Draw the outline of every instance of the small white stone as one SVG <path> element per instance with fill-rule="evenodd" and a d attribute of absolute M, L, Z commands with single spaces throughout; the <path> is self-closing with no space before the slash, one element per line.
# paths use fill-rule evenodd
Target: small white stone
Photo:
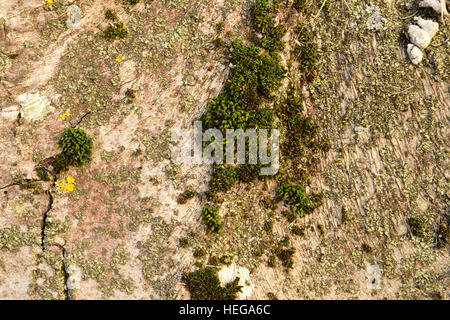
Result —
<path fill-rule="evenodd" d="M 81 278 L 82 274 L 81 270 L 78 266 L 74 265 L 69 265 L 66 270 L 68 276 L 66 284 L 66 288 L 70 290 L 79 289 L 81 285 Z"/>
<path fill-rule="evenodd" d="M 439 24 L 431 20 L 427 20 L 423 19 L 420 17 L 414 17 L 414 19 L 419 26 L 425 31 L 428 33 L 431 39 L 435 36 L 439 29 Z"/>
<path fill-rule="evenodd" d="M 408 44 L 407 48 L 407 52 L 410 59 L 412 63 L 416 65 L 420 63 L 421 62 L 423 58 L 423 54 L 421 50 L 419 48 L 412 44 Z"/>
<path fill-rule="evenodd" d="M 408 30 L 409 39 L 413 44 L 422 49 L 427 48 L 431 41 L 430 35 L 426 31 L 415 25 L 409 25 Z"/>
<path fill-rule="evenodd" d="M 419 3 L 419 7 L 429 7 L 433 9 L 438 13 L 441 13 L 441 5 L 440 0 L 423 0 Z M 444 5 L 444 9 L 446 13 L 446 9 Z"/>
<path fill-rule="evenodd" d="M 51 105 L 49 99 L 43 96 L 38 93 L 26 93 L 19 96 L 17 100 L 21 107 L 20 113 L 22 118 L 28 121 L 38 121 L 44 119 L 46 115 L 47 115 L 55 110 Z"/>

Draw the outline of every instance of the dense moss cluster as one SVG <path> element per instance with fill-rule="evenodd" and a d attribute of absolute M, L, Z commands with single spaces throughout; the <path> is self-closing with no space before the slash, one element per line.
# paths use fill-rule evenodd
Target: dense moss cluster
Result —
<path fill-rule="evenodd" d="M 186 202 L 196 196 L 196 192 L 192 190 L 187 190 L 178 196 L 177 201 L 180 204 L 185 204 Z"/>
<path fill-rule="evenodd" d="M 206 225 L 207 226 L 209 231 L 215 233 L 220 233 L 222 227 L 220 222 L 219 211 L 217 208 L 215 208 L 207 206 L 208 207 L 203 208 L 201 215 L 203 221 Z"/>
<path fill-rule="evenodd" d="M 296 251 L 294 247 L 289 247 L 290 243 L 289 238 L 284 238 L 286 239 L 281 240 L 276 248 L 275 247 L 274 253 L 279 259 L 284 267 L 287 269 L 292 269 L 294 264 L 293 257 Z"/>
<path fill-rule="evenodd" d="M 423 222 L 423 220 L 419 217 L 412 217 L 408 219 L 408 223 L 412 234 L 417 237 L 422 237 L 424 236 L 425 228 Z"/>
<path fill-rule="evenodd" d="M 311 212 L 322 204 L 322 194 L 314 194 L 310 196 L 307 195 L 305 189 L 300 185 L 288 185 L 282 184 L 278 189 L 278 196 L 286 201 L 287 204 L 289 204 L 293 211 L 297 213 L 301 217 Z"/>
<path fill-rule="evenodd" d="M 294 0 L 294 4 L 293 5 L 296 10 L 300 13 L 302 13 L 309 14 L 310 12 L 309 6 L 308 5 L 308 1 L 306 0 Z"/>
<path fill-rule="evenodd" d="M 310 116 L 303 116 L 303 102 L 302 98 L 296 95 L 294 86 L 291 82 L 286 91 L 286 96 L 281 102 L 277 109 L 277 115 L 285 131 L 284 138 L 281 142 L 280 148 L 282 156 L 289 160 L 292 167 L 290 178 L 296 179 L 306 180 L 306 175 L 315 171 L 317 164 L 320 160 L 320 154 L 329 150 L 329 145 L 327 141 L 319 137 L 319 127 Z"/>
<path fill-rule="evenodd" d="M 116 22 L 114 23 L 109 25 L 107 29 L 105 30 L 104 34 L 105 38 L 111 41 L 113 41 L 126 38 L 128 35 L 128 31 L 124 26 L 123 22 Z"/>
<path fill-rule="evenodd" d="M 283 41 L 281 39 L 284 35 L 286 31 L 283 25 L 276 25 L 273 18 L 273 14 L 276 13 L 278 6 L 278 2 L 273 0 L 271 4 L 266 0 L 257 0 L 252 8 L 252 13 L 254 21 L 254 26 L 259 32 L 263 34 L 263 39 L 256 41 L 261 47 L 271 52 L 283 50 L 285 46 Z"/>
<path fill-rule="evenodd" d="M 93 143 L 92 139 L 88 136 L 84 130 L 77 128 L 67 128 L 59 138 L 59 147 L 62 148 L 62 153 L 55 156 L 55 161 L 56 165 L 55 168 L 57 172 L 68 170 L 69 166 L 80 167 L 85 164 L 89 163 L 92 159 L 92 151 Z"/>
<path fill-rule="evenodd" d="M 205 267 L 207 268 L 200 269 L 194 272 L 184 273 L 183 280 L 191 295 L 191 299 L 196 300 L 235 300 L 242 287 L 238 285 L 240 279 L 238 278 L 222 287 L 215 268 L 211 267 Z"/>
<path fill-rule="evenodd" d="M 110 9 L 107 9 L 105 13 L 105 18 L 108 20 L 114 21 L 118 20 L 117 16 L 114 10 Z"/>
<path fill-rule="evenodd" d="M 437 231 L 437 248 L 443 248 L 448 244 L 450 243 L 450 237 L 449 220 L 450 216 L 444 216 L 441 222 L 439 223 Z"/>
<path fill-rule="evenodd" d="M 214 192 L 217 191 L 225 191 L 229 190 L 232 185 L 234 185 L 237 179 L 237 171 L 235 167 L 222 165 L 215 166 L 213 175 L 210 181 L 210 190 Z"/>
<path fill-rule="evenodd" d="M 304 227 L 297 225 L 293 225 L 291 229 L 292 234 L 298 236 L 304 236 L 305 234 L 305 227 Z"/>
<path fill-rule="evenodd" d="M 234 41 L 231 46 L 230 60 L 232 65 L 232 76 L 228 81 L 223 93 L 216 98 L 211 100 L 205 114 L 201 118 L 203 129 L 216 128 L 224 132 L 228 129 L 241 129 L 254 128 L 269 129 L 273 127 L 274 119 L 274 112 L 269 108 L 260 107 L 263 101 L 269 101 L 273 99 L 273 93 L 278 90 L 286 74 L 286 71 L 276 50 L 263 45 L 264 41 L 274 36 L 281 38 L 284 33 L 284 28 L 275 27 L 272 16 L 276 11 L 277 4 L 259 0 L 252 7 L 253 21 L 256 29 L 260 30 L 263 34 L 262 42 L 251 43 L 247 45 L 241 40 Z M 210 184 L 212 192 L 228 190 L 236 181 L 251 182 L 259 176 L 261 165 L 246 164 L 238 167 L 224 166 L 219 166 L 215 168 Z M 276 48 L 281 49 L 282 45 Z"/>
<path fill-rule="evenodd" d="M 201 118 L 203 129 L 216 128 L 224 133 L 228 129 L 272 129 L 276 123 L 284 132 L 281 143 L 282 164 L 290 166 L 288 172 L 281 170 L 276 179 L 284 183 L 278 188 L 278 196 L 289 204 L 294 213 L 287 211 L 288 220 L 292 222 L 298 217 L 309 213 L 322 204 L 322 194 L 307 195 L 305 189 L 298 183 L 305 182 L 304 176 L 312 169 L 319 159 L 319 152 L 327 149 L 327 144 L 319 138 L 318 125 L 309 117 L 303 115 L 304 108 L 302 98 L 296 95 L 296 89 L 291 82 L 285 96 L 273 105 L 275 98 L 287 73 L 285 68 L 282 64 L 279 52 L 285 48 L 282 38 L 286 31 L 283 25 L 276 25 L 276 17 L 280 1 L 256 0 L 251 9 L 252 20 L 255 33 L 249 37 L 250 43 L 239 40 L 232 41 L 230 49 L 231 75 L 225 86 L 224 91 L 216 98 L 209 101 L 206 111 Z M 207 194 L 207 200 L 220 203 L 217 193 L 227 191 L 237 182 L 249 183 L 260 177 L 261 164 L 246 164 L 240 165 L 215 165 Z M 296 29 L 298 41 L 293 46 L 293 57 L 298 59 L 300 68 L 306 80 L 314 80 L 316 75 L 317 46 L 313 41 L 309 30 L 299 24 Z M 269 263 L 274 267 L 277 256 L 287 269 L 292 268 L 295 248 L 289 246 L 289 239 L 271 249 L 273 254 Z M 205 207 L 202 211 L 202 219 L 211 231 L 218 232 L 221 228 L 217 208 Z M 305 228 L 295 225 L 291 230 L 294 235 L 305 235 Z M 271 232 L 273 221 L 267 221 L 263 228 L 267 233 Z M 215 27 L 220 32 L 224 29 L 222 24 Z M 298 0 L 294 5 L 301 5 Z M 221 47 L 223 43 L 215 46 Z"/>
<path fill-rule="evenodd" d="M 317 72 L 318 68 L 317 64 L 318 58 L 318 44 L 312 41 L 312 37 L 309 31 L 304 24 L 299 22 L 297 26 L 297 39 L 300 44 L 296 43 L 293 49 L 293 54 L 299 63 L 299 68 L 303 75 L 306 81 L 311 82 L 317 78 Z"/>
<path fill-rule="evenodd" d="M 123 0 L 124 2 L 124 4 L 128 4 L 133 6 L 140 2 L 140 0 Z"/>
<path fill-rule="evenodd" d="M 44 167 L 40 166 L 37 166 L 35 169 L 36 172 L 40 180 L 45 181 L 50 181 L 50 179 L 49 175 L 47 171 Z"/>

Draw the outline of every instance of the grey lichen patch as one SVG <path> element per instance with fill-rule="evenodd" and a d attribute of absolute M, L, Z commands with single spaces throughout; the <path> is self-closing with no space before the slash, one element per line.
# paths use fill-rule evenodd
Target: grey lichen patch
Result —
<path fill-rule="evenodd" d="M 42 161 L 45 157 L 44 152 L 39 149 L 34 149 L 33 152 L 33 162 L 38 163 Z"/>
<path fill-rule="evenodd" d="M 133 280 L 130 278 L 127 279 L 122 277 L 116 277 L 118 278 L 113 278 L 108 285 L 101 286 L 100 290 L 101 290 L 104 298 L 108 298 L 112 296 L 114 292 L 114 290 L 117 290 L 128 295 L 134 294 L 133 293 L 136 287 Z"/>
<path fill-rule="evenodd" d="M 108 45 L 101 35 L 94 35 L 89 33 L 81 35 L 79 41 L 70 44 L 65 55 L 61 58 L 67 63 L 62 63 L 56 74 L 50 82 L 62 96 L 59 105 L 60 110 L 65 110 L 69 109 L 74 117 L 80 118 L 87 114 L 84 120 L 83 125 L 90 128 L 100 126 L 107 123 L 118 108 L 118 102 L 114 102 L 113 93 L 119 91 L 119 83 L 113 80 L 118 77 L 118 64 L 115 60 L 118 54 L 109 53 Z"/>
<path fill-rule="evenodd" d="M 31 299 L 43 299 L 47 300 L 60 299 L 66 299 L 65 282 L 65 275 L 63 259 L 64 259 L 62 252 L 58 249 L 55 250 L 46 248 L 39 256 L 37 268 L 33 270 L 32 274 L 33 278 L 33 282 L 29 285 L 28 292 Z"/>
<path fill-rule="evenodd" d="M 2 71 L 10 67 L 12 64 L 11 60 L 8 55 L 4 53 L 4 52 L 0 50 L 0 71 Z"/>
<path fill-rule="evenodd" d="M 31 232 L 21 232 L 21 228 L 17 225 L 13 225 L 13 226 L 1 229 L 0 230 L 0 249 L 8 251 L 14 251 L 24 246 L 40 246 L 40 234 L 36 232 L 37 233 Z"/>
<path fill-rule="evenodd" d="M 265 222 L 272 217 L 272 212 L 262 207 L 260 203 L 261 192 L 258 187 L 253 187 L 251 191 L 245 192 L 245 201 L 242 200 L 243 196 L 243 192 L 235 193 L 228 193 L 223 196 L 227 207 L 221 207 L 222 234 L 218 236 L 207 233 L 201 234 L 192 239 L 192 247 L 204 248 L 208 255 L 204 257 L 205 259 L 209 257 L 223 257 L 228 256 L 239 265 L 250 269 L 251 270 L 257 268 L 267 257 L 262 255 L 269 252 L 272 245 L 273 240 L 264 230 Z M 274 238 L 280 237 L 283 235 L 274 235 Z"/>
<path fill-rule="evenodd" d="M 111 269 L 117 272 L 119 266 L 122 266 L 126 264 L 129 258 L 129 254 L 123 246 L 119 246 L 114 249 L 111 259 L 110 263 Z"/>
<path fill-rule="evenodd" d="M 41 32 L 41 35 L 44 40 L 54 41 L 57 40 L 62 33 L 67 30 L 66 22 L 67 18 L 67 17 L 64 16 L 59 18 L 49 20 L 44 27 Z"/>
<path fill-rule="evenodd" d="M 64 286 L 65 280 L 64 273 L 62 270 L 54 271 L 50 276 L 45 270 L 39 269 L 35 269 L 33 273 L 34 282 L 29 285 L 28 292 L 31 299 L 42 300 L 51 300 L 58 299 L 62 300 L 65 299 L 65 290 Z"/>
<path fill-rule="evenodd" d="M 101 159 L 107 162 L 110 162 L 113 157 L 115 154 L 116 153 L 112 151 L 108 151 L 104 150 L 101 153 Z"/>
<path fill-rule="evenodd" d="M 174 224 L 168 224 L 160 217 L 156 217 L 151 219 L 151 225 L 152 233 L 144 243 L 138 243 L 138 248 L 140 251 L 139 259 L 142 264 L 142 273 L 148 284 L 154 288 L 155 292 L 162 298 L 166 298 L 173 297 L 173 286 L 175 282 L 169 280 L 173 278 L 172 271 L 170 267 L 173 263 L 169 255 L 170 250 L 167 241 L 171 234 L 174 228 Z"/>
<path fill-rule="evenodd" d="M 336 124 L 326 130 L 331 139 L 337 135 L 331 131 L 337 129 L 342 133 L 351 125 L 370 127 L 371 133 L 376 136 L 382 135 L 386 136 L 392 134 L 400 114 L 401 104 L 407 104 L 411 99 L 409 90 L 420 87 L 420 82 L 415 74 L 414 69 L 405 59 L 401 59 L 398 51 L 399 39 L 399 33 L 403 27 L 398 18 L 396 10 L 391 8 L 382 8 L 388 22 L 382 31 L 373 35 L 359 18 L 364 12 L 363 8 L 357 7 L 350 12 L 350 22 L 354 27 L 346 31 L 345 38 L 346 47 L 336 40 L 341 30 L 338 24 L 327 24 L 311 21 L 311 28 L 322 35 L 328 34 L 328 37 L 321 37 L 321 47 L 320 82 L 310 87 L 311 98 L 318 110 L 318 117 L 321 121 Z M 343 96 L 343 86 L 349 86 L 352 82 L 356 87 L 357 96 Z M 376 47 L 370 42 L 373 36 L 377 38 Z M 343 63 L 348 66 L 348 71 L 344 72 L 341 66 Z M 368 63 L 359 63 L 359 61 L 366 61 L 368 56 L 372 56 Z M 362 77 L 357 82 L 355 77 Z M 345 19 L 343 15 L 338 20 Z"/>
<path fill-rule="evenodd" d="M 107 267 L 107 262 L 105 258 L 99 257 L 101 258 L 95 258 L 87 259 L 83 264 L 83 278 L 86 279 L 90 278 L 100 283 L 106 281 L 108 272 Z"/>
<path fill-rule="evenodd" d="M 68 216 L 67 215 L 63 221 L 52 217 L 48 217 L 46 220 L 45 233 L 45 237 L 47 242 L 52 242 L 52 241 L 57 235 L 62 234 L 67 232 L 72 224 L 72 222 Z"/>
<path fill-rule="evenodd" d="M 140 173 L 141 169 L 134 169 L 122 167 L 115 171 L 106 169 L 98 173 L 93 173 L 92 176 L 93 179 L 100 182 L 103 182 L 111 186 L 115 192 L 121 189 L 127 181 L 133 185 L 137 185 L 140 181 Z"/>
<path fill-rule="evenodd" d="M 142 138 L 142 143 L 146 149 L 146 159 L 154 162 L 158 162 L 162 161 L 166 159 L 170 159 L 171 153 L 169 148 L 171 141 L 171 134 L 169 130 L 164 130 L 159 133 L 155 135 L 145 134 Z"/>
<path fill-rule="evenodd" d="M 434 37 L 431 46 L 424 50 L 426 54 L 424 63 L 432 67 L 433 71 L 432 77 L 439 81 L 448 81 L 450 72 L 449 67 L 447 62 L 450 54 L 450 47 L 446 41 L 446 35 L 448 35 L 450 31 L 450 27 L 447 23 L 443 24 L 441 23 L 439 27 L 440 29 L 436 36 Z"/>
<path fill-rule="evenodd" d="M 154 212 L 160 205 L 158 201 L 153 199 L 148 199 L 144 207 L 138 210 L 133 208 L 122 206 L 116 209 L 115 212 L 120 216 L 125 216 L 129 217 L 130 221 L 126 226 L 127 230 L 132 232 L 137 230 L 140 225 L 144 223 L 151 223 L 153 220 Z"/>

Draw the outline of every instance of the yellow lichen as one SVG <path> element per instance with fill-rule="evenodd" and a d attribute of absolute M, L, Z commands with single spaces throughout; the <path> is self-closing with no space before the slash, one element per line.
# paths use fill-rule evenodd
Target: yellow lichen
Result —
<path fill-rule="evenodd" d="M 72 176 L 67 176 L 69 177 L 59 180 L 56 184 L 57 188 L 58 188 L 61 190 L 68 192 L 74 192 L 75 180 Z"/>
<path fill-rule="evenodd" d="M 65 119 L 71 115 L 68 109 L 65 111 L 65 113 L 60 114 L 60 118 L 64 121 L 67 120 Z"/>

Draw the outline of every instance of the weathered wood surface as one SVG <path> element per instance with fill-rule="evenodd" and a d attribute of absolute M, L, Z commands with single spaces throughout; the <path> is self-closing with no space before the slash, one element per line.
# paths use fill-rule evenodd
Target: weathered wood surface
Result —
<path fill-rule="evenodd" d="M 304 237 L 293 240 L 296 251 L 294 269 L 287 274 L 281 267 L 268 268 L 266 253 L 259 257 L 254 252 L 265 246 L 264 223 L 272 213 L 261 205 L 262 197 L 275 194 L 275 182 L 247 187 L 239 184 L 225 195 L 221 207 L 225 233 L 218 238 L 207 235 L 199 217 L 204 199 L 198 197 L 183 205 L 177 205 L 177 196 L 189 187 L 201 192 L 207 189 L 210 166 L 170 164 L 170 128 L 189 128 L 204 110 L 207 101 L 219 93 L 229 75 L 229 65 L 225 50 L 215 48 L 212 41 L 219 36 L 229 41 L 226 34 L 232 30 L 231 39 L 244 38 L 249 30 L 249 1 L 145 0 L 129 11 L 112 1 L 77 1 L 83 12 L 80 29 L 67 29 L 65 25 L 67 1 L 54 1 L 52 11 L 44 7 L 45 2 L 9 0 L 0 5 L 0 67 L 0 299 L 84 298 L 153 299 L 190 298 L 181 282 L 181 273 L 194 269 L 193 249 L 204 246 L 209 255 L 233 255 L 237 264 L 249 268 L 255 289 L 251 299 L 266 299 L 268 291 L 288 299 L 323 298 L 431 298 L 438 293 L 448 298 L 449 278 L 449 248 L 436 249 L 434 236 L 437 223 L 448 212 L 449 58 L 448 24 L 441 23 L 439 32 L 425 52 L 425 61 L 419 66 L 413 66 L 405 55 L 406 42 L 403 33 L 416 10 L 418 4 L 376 2 L 384 19 L 379 30 L 368 30 L 367 20 L 373 13 L 365 2 L 343 0 L 332 3 L 329 20 L 314 6 L 310 17 L 287 11 L 279 18 L 290 27 L 284 39 L 290 40 L 297 19 L 305 19 L 320 47 L 319 81 L 303 87 L 307 110 L 321 125 L 321 133 L 331 143 L 331 151 L 324 155 L 308 189 L 325 192 L 326 204 L 301 222 L 311 226 Z M 56 138 L 67 127 L 79 122 L 94 138 L 94 161 L 87 167 L 68 171 L 76 180 L 76 191 L 69 194 L 53 189 L 50 183 L 39 183 L 36 189 L 26 189 L 14 183 L 14 175 L 36 180 L 35 165 L 58 153 Z M 105 8 L 114 8 L 131 32 L 126 40 L 109 43 L 100 36 L 107 25 L 104 17 Z M 35 122 L 20 116 L 27 104 L 22 94 L 36 93 L 50 101 L 38 100 L 39 113 L 30 115 L 41 119 Z M 426 234 L 424 238 L 412 237 L 405 219 L 418 215 L 425 220 Z M 281 202 L 275 214 L 274 237 L 283 237 L 291 228 L 280 215 Z M 134 104 L 127 104 L 123 94 L 130 86 L 138 91 Z M 378 289 L 373 289 L 370 278 L 377 267 L 381 273 Z M 179 248 L 179 239 L 190 238 L 190 248 Z M 223 20 L 226 28 L 218 35 L 214 25 Z M 59 117 L 68 109 L 72 115 L 65 122 Z M 364 242 L 374 250 L 368 253 L 360 249 Z M 74 284 L 73 291 L 63 287 L 67 280 Z M 293 63 L 292 78 L 301 78 Z M 287 60 L 289 47 L 282 55 Z M 323 225 L 323 235 L 316 227 Z M 343 211 L 348 221 L 342 222 Z"/>

